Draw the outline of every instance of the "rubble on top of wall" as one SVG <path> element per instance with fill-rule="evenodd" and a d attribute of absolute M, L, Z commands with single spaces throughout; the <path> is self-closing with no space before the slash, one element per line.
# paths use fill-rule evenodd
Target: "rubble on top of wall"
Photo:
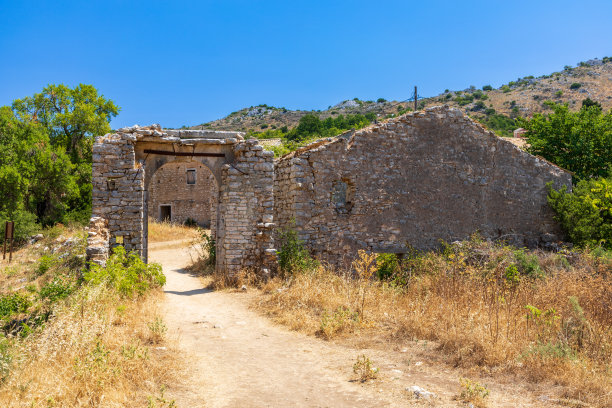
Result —
<path fill-rule="evenodd" d="M 96 140 L 97 143 L 111 142 L 121 140 L 163 142 L 174 143 L 181 142 L 208 144 L 236 144 L 244 140 L 244 136 L 243 132 L 227 131 L 197 130 L 186 130 L 164 129 L 158 124 L 153 124 L 148 126 L 143 126 L 135 125 L 118 129 L 115 134 L 108 134 Z"/>

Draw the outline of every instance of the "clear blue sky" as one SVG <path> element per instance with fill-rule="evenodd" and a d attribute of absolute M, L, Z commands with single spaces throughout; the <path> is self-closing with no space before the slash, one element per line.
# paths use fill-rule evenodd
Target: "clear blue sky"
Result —
<path fill-rule="evenodd" d="M 193 125 L 219 118 L 243 107 L 263 103 L 295 109 L 323 109 L 345 99 L 406 99 L 417 84 L 421 95 L 430 96 L 445 90 L 490 84 L 497 86 L 522 76 L 546 74 L 591 58 L 612 55 L 612 0 L 459 1 L 455 0 L 391 1 L 289 1 L 113 1 L 38 1 L 0 0 L 0 105 L 9 104 L 16 98 L 34 94 L 50 83 L 92 84 L 123 108 L 112 127 L 158 122 L 167 127 Z"/>

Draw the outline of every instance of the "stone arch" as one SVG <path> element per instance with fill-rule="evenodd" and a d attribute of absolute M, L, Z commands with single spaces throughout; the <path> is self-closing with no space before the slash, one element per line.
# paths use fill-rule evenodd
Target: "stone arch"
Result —
<path fill-rule="evenodd" d="M 156 170 L 149 180 L 148 190 L 148 218 L 160 220 L 162 215 L 162 206 L 170 206 L 171 222 L 182 223 L 192 220 L 202 227 L 209 228 L 216 224 L 216 209 L 218 198 L 218 184 L 211 170 L 205 165 L 198 161 L 193 161 L 188 158 L 178 159 L 168 162 Z"/>
<path fill-rule="evenodd" d="M 204 130 L 163 130 L 158 124 L 145 127 L 136 126 L 120 129 L 115 133 L 97 137 L 93 146 L 92 215 L 90 236 L 92 241 L 87 250 L 88 258 L 103 263 L 112 247 L 122 245 L 126 250 L 138 253 L 147 262 L 149 190 L 158 170 L 167 164 L 193 163 L 196 170 L 209 169 L 218 192 L 211 208 L 211 229 L 217 245 L 216 271 L 232 274 L 243 268 L 261 267 L 261 273 L 266 273 L 274 266 L 275 254 L 271 232 L 273 227 L 274 198 L 273 193 L 274 171 L 273 153 L 263 149 L 256 140 L 245 141 L 242 133 Z M 95 242 L 92 237 L 106 237 Z"/>

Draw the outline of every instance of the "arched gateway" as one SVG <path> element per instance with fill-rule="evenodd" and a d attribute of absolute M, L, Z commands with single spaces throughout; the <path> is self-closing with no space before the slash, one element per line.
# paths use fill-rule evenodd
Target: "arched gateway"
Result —
<path fill-rule="evenodd" d="M 272 264 L 275 256 L 272 234 L 274 205 L 273 190 L 274 170 L 273 153 L 263 150 L 256 140 L 245 141 L 241 133 L 191 130 L 162 130 L 158 124 L 145 127 L 134 126 L 97 138 L 93 148 L 93 187 L 92 216 L 88 254 L 89 258 L 100 263 L 104 262 L 113 246 L 121 244 L 128 250 L 136 251 L 147 261 L 147 207 L 151 181 L 157 170 L 170 163 L 194 162 L 205 166 L 214 177 L 219 190 L 216 198 L 214 219 L 210 221 L 212 233 L 217 243 L 217 271 L 232 273 L 242 268 Z"/>

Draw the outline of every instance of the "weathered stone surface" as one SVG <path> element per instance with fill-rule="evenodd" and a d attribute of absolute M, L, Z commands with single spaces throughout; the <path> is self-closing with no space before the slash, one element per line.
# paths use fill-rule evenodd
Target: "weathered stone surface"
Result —
<path fill-rule="evenodd" d="M 275 222 L 281 227 L 288 227 L 293 220 L 300 236 L 317 256 L 333 263 L 347 259 L 359 249 L 377 252 L 408 252 L 409 248 L 428 249 L 439 247 L 440 240 L 451 241 L 466 238 L 478 231 L 486 238 L 507 240 L 518 245 L 537 245 L 541 237 L 559 233 L 546 199 L 546 183 L 552 182 L 555 188 L 565 185 L 571 188 L 571 174 L 523 151 L 486 130 L 456 109 L 437 107 L 407 115 L 345 135 L 323 141 L 318 141 L 278 160 L 275 171 Z"/>
<path fill-rule="evenodd" d="M 156 171 L 151 180 L 148 190 L 149 194 L 148 207 L 148 217 L 155 219 L 162 220 L 162 213 L 161 206 L 171 206 L 170 221 L 181 224 L 190 219 L 194 221 L 199 225 L 208 229 L 211 225 L 211 220 L 216 218 L 216 207 L 218 199 L 218 190 L 214 176 L 210 170 L 204 164 L 187 160 L 185 161 L 176 161 L 165 164 Z M 188 180 L 187 171 L 193 172 L 193 180 Z"/>

